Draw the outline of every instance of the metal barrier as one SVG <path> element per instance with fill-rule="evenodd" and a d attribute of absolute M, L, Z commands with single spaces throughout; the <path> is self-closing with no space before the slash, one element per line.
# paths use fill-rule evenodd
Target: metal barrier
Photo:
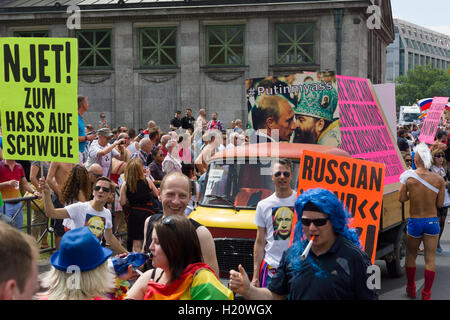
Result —
<path fill-rule="evenodd" d="M 24 207 L 26 207 L 26 225 L 21 228 L 28 234 L 31 235 L 33 227 L 46 226 L 45 231 L 38 236 L 37 243 L 41 242 L 43 238 L 47 236 L 47 233 L 50 233 L 50 247 L 45 249 L 40 249 L 40 253 L 44 253 L 50 251 L 56 250 L 54 235 L 54 231 L 52 227 L 49 227 L 48 223 L 49 218 L 46 216 L 44 210 L 40 209 L 34 201 L 38 197 L 34 196 L 30 196 L 18 198 L 3 199 L 3 203 L 6 204 L 10 203 L 12 204 L 16 204 L 21 201 L 21 207 L 15 212 L 13 216 L 9 218 L 13 221 Z M 32 224 L 32 215 L 33 211 L 36 214 L 42 214 L 46 218 L 46 222 Z M 31 208 L 31 203 L 34 203 L 40 210 L 35 210 Z M 3 212 L 0 212 L 1 215 L 6 215 L 6 207 L 4 204 L 3 208 Z"/>

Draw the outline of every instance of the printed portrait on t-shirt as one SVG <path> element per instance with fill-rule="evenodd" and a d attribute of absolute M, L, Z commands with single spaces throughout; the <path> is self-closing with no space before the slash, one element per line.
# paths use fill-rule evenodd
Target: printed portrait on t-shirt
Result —
<path fill-rule="evenodd" d="M 278 207 L 272 208 L 272 216 L 273 228 L 274 232 L 273 234 L 274 240 L 286 240 L 290 238 L 292 227 L 292 223 L 294 215 L 294 207 L 286 207 Z"/>
<path fill-rule="evenodd" d="M 86 214 L 85 226 L 88 226 L 90 230 L 99 240 L 100 241 L 102 240 L 105 228 L 106 220 L 104 217 L 96 216 L 97 215 Z"/>

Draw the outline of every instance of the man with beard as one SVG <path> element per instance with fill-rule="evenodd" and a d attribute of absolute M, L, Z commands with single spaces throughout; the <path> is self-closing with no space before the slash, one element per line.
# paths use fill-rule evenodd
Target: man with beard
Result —
<path fill-rule="evenodd" d="M 313 82 L 311 77 L 305 79 L 305 83 L 311 83 L 308 88 L 309 92 L 302 92 L 301 100 L 294 110 L 297 125 L 294 136 L 293 142 L 298 143 L 304 143 L 319 144 L 333 146 L 339 146 L 341 141 L 339 126 L 339 120 L 335 120 L 333 116 L 337 106 L 337 101 L 330 93 L 328 96 L 326 90 L 313 90 L 320 88 L 319 83 Z"/>

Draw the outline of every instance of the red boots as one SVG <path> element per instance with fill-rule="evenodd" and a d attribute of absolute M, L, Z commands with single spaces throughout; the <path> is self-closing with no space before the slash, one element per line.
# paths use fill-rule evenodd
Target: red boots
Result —
<path fill-rule="evenodd" d="M 422 291 L 422 300 L 431 300 L 431 289 L 434 281 L 435 275 L 435 273 L 436 272 L 425 269 L 424 276 L 425 280 L 424 287 Z"/>
<path fill-rule="evenodd" d="M 407 279 L 406 294 L 407 292 L 408 297 L 412 298 L 416 298 L 416 294 L 415 275 L 416 269 L 417 268 L 405 267 Z"/>
<path fill-rule="evenodd" d="M 409 298 L 416 298 L 416 293 L 415 276 L 416 268 L 405 267 L 407 279 L 406 292 Z M 431 290 L 434 280 L 435 276 L 435 272 L 425 269 L 424 276 L 425 280 L 424 287 L 422 291 L 422 300 L 431 300 Z"/>

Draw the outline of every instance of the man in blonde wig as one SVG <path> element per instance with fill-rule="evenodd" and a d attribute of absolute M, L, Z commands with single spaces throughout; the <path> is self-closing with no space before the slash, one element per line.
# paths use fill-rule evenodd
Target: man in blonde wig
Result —
<path fill-rule="evenodd" d="M 48 290 L 40 296 L 41 299 L 58 300 L 94 300 L 106 299 L 106 293 L 113 290 L 115 283 L 115 275 L 113 271 L 109 269 L 107 259 L 111 256 L 112 252 L 110 249 L 102 247 L 98 240 L 87 226 L 69 231 L 64 235 L 61 241 L 60 249 L 51 256 L 50 261 L 52 267 L 50 271 L 43 275 L 42 282 L 42 286 Z"/>
<path fill-rule="evenodd" d="M 407 279 L 406 291 L 408 296 L 412 298 L 416 298 L 416 291 L 415 278 L 417 253 L 422 240 L 424 244 L 425 270 L 424 274 L 425 282 L 422 292 L 422 300 L 429 300 L 431 297 L 431 289 L 435 276 L 435 257 L 440 230 L 437 214 L 437 208 L 442 207 L 445 195 L 444 190 L 445 183 L 442 177 L 435 173 L 428 171 L 431 166 L 432 160 L 431 153 L 428 146 L 424 143 L 420 143 L 414 150 L 414 160 L 417 170 L 406 170 L 400 177 L 399 201 L 404 202 L 410 199 L 410 218 L 408 219 L 406 248 L 407 250 L 405 267 Z"/>

